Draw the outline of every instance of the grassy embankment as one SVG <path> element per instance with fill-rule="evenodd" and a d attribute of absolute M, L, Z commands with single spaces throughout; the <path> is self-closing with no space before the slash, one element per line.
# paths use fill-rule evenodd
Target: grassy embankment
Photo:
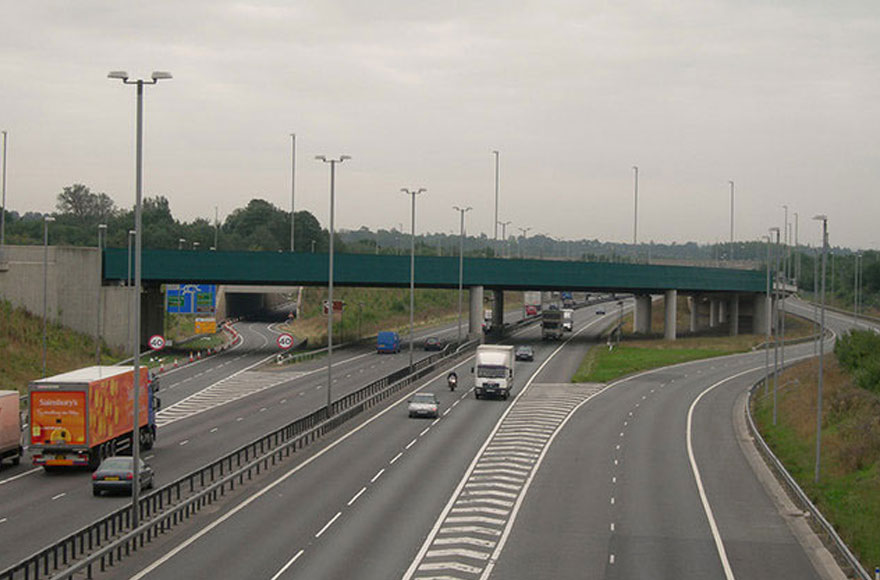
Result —
<path fill-rule="evenodd" d="M 0 390 L 17 390 L 22 394 L 26 393 L 28 381 L 42 376 L 42 338 L 43 334 L 42 319 L 32 315 L 20 308 L 13 308 L 8 301 L 0 300 Z M 95 346 L 94 337 L 72 331 L 59 325 L 50 323 L 47 327 L 47 374 L 51 375 L 95 364 Z M 105 347 L 102 351 L 102 364 L 112 364 L 123 358 L 123 353 L 111 351 Z"/>
<path fill-rule="evenodd" d="M 794 366 L 781 375 L 777 404 L 777 425 L 772 424 L 773 396 L 759 391 L 753 402 L 753 410 L 758 427 L 773 450 L 799 484 L 869 570 L 880 563 L 880 440 L 880 383 L 873 379 L 873 390 L 860 386 L 867 374 L 864 369 L 846 370 L 835 355 L 826 355 L 824 364 L 822 446 L 819 484 L 814 481 L 815 466 L 818 360 L 813 360 Z M 880 338 L 872 355 L 880 359 Z"/>
<path fill-rule="evenodd" d="M 726 336 L 726 326 L 721 326 L 710 334 L 695 336 L 681 335 L 676 341 L 668 341 L 656 336 L 640 337 L 632 335 L 632 315 L 624 317 L 623 341 L 612 348 L 598 347 L 590 349 L 572 380 L 574 382 L 607 382 L 616 378 L 641 371 L 673 364 L 748 351 L 764 341 L 764 335 L 745 334 L 734 337 Z M 799 318 L 788 316 L 786 320 L 786 339 L 793 339 L 808 336 L 813 333 L 813 325 Z M 688 328 L 690 314 L 687 299 L 680 297 L 677 304 L 677 325 L 679 329 Z M 663 327 L 663 301 L 655 303 L 652 308 L 652 329 Z"/>

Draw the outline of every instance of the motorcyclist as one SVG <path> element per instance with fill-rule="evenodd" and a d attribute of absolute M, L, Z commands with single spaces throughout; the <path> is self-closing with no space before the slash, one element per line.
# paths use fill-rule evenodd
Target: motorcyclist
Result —
<path fill-rule="evenodd" d="M 452 373 L 451 371 L 447 377 L 447 379 L 448 385 L 450 390 L 454 390 L 456 386 L 457 382 L 457 375 L 453 370 Z"/>

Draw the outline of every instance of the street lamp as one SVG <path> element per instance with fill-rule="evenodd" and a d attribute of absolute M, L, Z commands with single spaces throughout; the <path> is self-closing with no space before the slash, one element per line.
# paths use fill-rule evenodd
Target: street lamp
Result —
<path fill-rule="evenodd" d="M 309 242 L 311 242 L 311 253 L 315 253 L 315 250 L 316 240 L 313 239 Z"/>
<path fill-rule="evenodd" d="M 494 240 L 497 247 L 498 231 L 499 201 L 499 176 L 500 154 L 498 150 L 493 150 L 492 152 L 495 158 L 495 198 L 494 227 Z"/>
<path fill-rule="evenodd" d="M 343 155 L 338 158 L 328 158 L 323 155 L 318 155 L 314 159 L 330 164 L 330 213 L 329 222 L 330 226 L 329 235 L 328 305 L 328 320 L 327 324 L 328 342 L 327 373 L 328 384 L 327 389 L 327 417 L 332 416 L 332 401 L 331 397 L 332 385 L 332 371 L 333 305 L 334 238 L 335 178 L 335 166 L 351 158 L 347 155 Z"/>
<path fill-rule="evenodd" d="M 732 262 L 734 258 L 734 186 L 734 181 L 729 179 L 730 191 L 730 253 L 729 258 Z"/>
<path fill-rule="evenodd" d="M 458 334 L 457 341 L 460 346 L 461 342 L 462 308 L 463 280 L 463 259 L 464 237 L 464 223 L 465 213 L 472 210 L 470 206 L 463 208 L 457 206 L 453 206 L 453 209 L 460 212 L 460 241 L 459 258 L 458 311 Z"/>
<path fill-rule="evenodd" d="M 2 130 L 3 142 L 2 169 L 2 207 L 0 207 L 0 264 L 5 263 L 5 225 L 6 203 L 6 186 L 7 164 L 6 160 L 7 156 L 7 130 Z"/>
<path fill-rule="evenodd" d="M 527 234 L 532 228 L 531 227 L 528 227 L 524 228 L 517 228 L 521 233 L 521 239 L 524 241 Z M 520 259 L 524 258 L 524 253 L 522 244 L 518 244 L 520 245 Z"/>
<path fill-rule="evenodd" d="M 182 250 L 185 243 L 186 243 L 186 239 L 182 238 L 179 238 L 178 243 L 178 250 Z"/>
<path fill-rule="evenodd" d="M 136 232 L 133 230 L 128 230 L 128 257 L 127 274 L 126 287 L 130 294 L 132 291 L 131 275 L 132 265 L 132 249 L 133 239 Z M 134 298 L 129 297 L 129 304 L 127 310 L 127 333 L 129 344 L 128 343 L 129 348 L 134 348 L 131 325 L 132 303 L 134 303 Z"/>
<path fill-rule="evenodd" d="M 820 469 L 821 441 L 822 413 L 823 366 L 824 350 L 825 310 L 825 275 L 828 243 L 827 222 L 827 215 L 817 215 L 812 219 L 822 221 L 822 276 L 820 302 L 821 306 L 820 321 L 819 363 L 818 376 L 817 407 L 816 461 L 815 464 L 815 480 L 818 484 Z"/>
<path fill-rule="evenodd" d="M 45 378 L 47 374 L 47 318 L 48 314 L 47 310 L 48 282 L 47 284 L 48 274 L 48 224 L 55 221 L 55 218 L 51 216 L 44 216 L 44 243 L 43 278 L 43 324 L 42 347 L 42 377 Z"/>
<path fill-rule="evenodd" d="M 862 256 L 861 252 L 857 252 L 854 257 L 854 291 L 853 296 L 854 312 L 856 324 L 856 327 L 858 327 L 861 302 L 861 270 Z"/>
<path fill-rule="evenodd" d="M 416 196 L 428 191 L 424 188 L 410 190 L 406 188 L 401 188 L 401 192 L 411 196 L 411 249 L 410 272 L 410 317 L 409 340 L 409 365 L 411 370 L 413 365 L 413 342 L 414 338 L 413 334 L 414 320 L 414 252 L 415 230 L 415 204 Z"/>
<path fill-rule="evenodd" d="M 140 355 L 139 340 L 141 329 L 141 315 L 138 302 L 141 285 L 142 215 L 143 116 L 143 91 L 144 85 L 156 84 L 160 80 L 172 79 L 172 75 L 168 72 L 154 71 L 149 80 L 131 80 L 125 71 L 113 71 L 108 74 L 108 78 L 121 80 L 124 84 L 137 85 L 136 140 L 136 192 L 135 215 L 135 248 L 134 253 L 135 271 L 133 299 L 132 307 L 135 311 L 133 367 L 134 371 L 133 424 L 139 436 L 132 436 L 133 482 L 139 482 L 139 462 L 140 442 L 139 419 L 140 381 Z M 135 484 L 132 488 L 132 528 L 139 526 L 139 485 Z"/>
<path fill-rule="evenodd" d="M 292 144 L 291 157 L 291 201 L 290 224 L 290 251 L 294 253 L 295 249 L 294 235 L 295 229 L 294 221 L 295 223 L 295 173 L 296 151 L 296 136 L 295 132 L 290 134 Z"/>
<path fill-rule="evenodd" d="M 193 241 L 192 246 L 192 250 L 196 251 L 200 245 L 200 242 L 196 241 Z"/>
<path fill-rule="evenodd" d="M 769 392 L 769 350 L 772 314 L 772 301 L 770 295 L 770 251 L 771 235 L 762 236 L 766 241 L 766 284 L 765 307 L 768 305 L 766 313 L 767 322 L 765 330 L 765 377 L 764 381 L 765 395 Z"/>
<path fill-rule="evenodd" d="M 639 168 L 635 164 L 632 168 L 634 172 L 634 219 L 633 240 L 634 250 L 636 250 L 637 245 L 638 205 L 638 176 Z"/>
<path fill-rule="evenodd" d="M 779 319 L 778 307 L 774 308 L 778 300 L 779 290 L 778 286 L 779 278 L 779 262 L 780 258 L 779 251 L 780 228 L 776 227 L 772 227 L 768 229 L 770 234 L 776 233 L 775 249 L 776 257 L 776 266 L 774 274 L 774 299 L 771 303 L 771 317 L 775 312 L 776 323 L 773 327 L 774 333 L 774 384 L 773 391 L 774 395 L 773 414 L 773 425 L 776 425 L 777 417 L 777 409 L 778 371 L 779 359 L 778 354 L 779 338 L 778 329 Z"/>
<path fill-rule="evenodd" d="M 211 248 L 212 251 L 215 251 L 218 246 L 218 237 L 219 225 L 218 212 L 218 208 L 219 207 L 215 206 L 215 211 L 214 234 L 214 244 Z"/>
<path fill-rule="evenodd" d="M 498 225 L 501 225 L 502 229 L 502 240 L 504 243 L 506 250 L 509 246 L 506 235 L 506 227 L 512 223 L 512 221 L 506 221 L 504 222 L 498 222 Z M 507 257 L 504 255 L 509 252 L 503 252 L 501 257 Z"/>
<path fill-rule="evenodd" d="M 98 242 L 97 265 L 97 283 L 96 296 L 97 300 L 96 311 L 96 333 L 95 337 L 96 347 L 96 365 L 100 366 L 101 362 L 101 321 L 103 317 L 102 308 L 102 257 L 103 243 L 107 228 L 107 224 L 98 224 Z"/>

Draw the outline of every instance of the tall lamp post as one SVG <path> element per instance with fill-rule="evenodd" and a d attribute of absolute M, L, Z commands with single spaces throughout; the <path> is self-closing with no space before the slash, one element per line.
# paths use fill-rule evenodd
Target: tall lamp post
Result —
<path fill-rule="evenodd" d="M 764 381 L 765 395 L 769 392 L 769 354 L 770 338 L 773 304 L 770 293 L 770 250 L 771 236 L 767 235 L 762 237 L 766 240 L 766 300 L 765 304 L 769 305 L 767 309 L 767 324 L 765 330 L 765 377 Z"/>
<path fill-rule="evenodd" d="M 460 212 L 460 237 L 459 260 L 458 308 L 458 330 L 457 341 L 460 346 L 461 343 L 462 307 L 463 281 L 463 259 L 464 237 L 464 223 L 465 213 L 472 210 L 470 206 L 463 208 L 454 205 L 453 209 Z"/>
<path fill-rule="evenodd" d="M 44 249 L 43 272 L 43 316 L 42 351 L 42 377 L 46 378 L 47 372 L 47 325 L 48 307 L 47 309 L 48 295 L 48 224 L 55 221 L 55 218 L 51 216 L 44 216 Z"/>
<path fill-rule="evenodd" d="M 729 179 L 730 191 L 730 253 L 729 258 L 732 262 L 734 258 L 734 181 Z"/>
<path fill-rule="evenodd" d="M 136 232 L 133 230 L 128 230 L 128 254 L 127 275 L 126 286 L 129 293 L 132 292 L 131 274 L 132 266 L 132 246 L 134 237 Z M 134 349 L 131 323 L 132 313 L 132 305 L 134 302 L 134 298 L 129 295 L 129 304 L 127 310 L 127 334 L 129 343 L 128 344 L 129 348 Z"/>
<path fill-rule="evenodd" d="M 7 164 L 6 160 L 7 156 L 7 130 L 2 130 L 3 143 L 2 166 L 2 195 L 2 207 L 0 207 L 0 264 L 5 263 L 5 225 L 6 203 L 6 186 Z"/>
<path fill-rule="evenodd" d="M 103 243 L 107 228 L 107 224 L 98 224 L 98 242 L 97 265 L 97 276 L 96 280 L 97 284 L 96 295 L 97 300 L 96 309 L 96 333 L 95 337 L 96 347 L 96 365 L 100 366 L 101 362 L 101 321 L 103 317 L 102 306 L 102 259 Z"/>
<path fill-rule="evenodd" d="M 291 141 L 291 201 L 290 224 L 290 251 L 294 253 L 295 249 L 294 235 L 295 231 L 295 176 L 296 154 L 296 133 L 290 133 Z"/>
<path fill-rule="evenodd" d="M 771 302 L 771 317 L 775 317 L 776 324 L 773 325 L 774 337 L 774 380 L 773 393 L 774 397 L 773 412 L 773 425 L 776 425 L 777 417 L 777 410 L 778 370 L 779 359 L 778 354 L 779 339 L 778 328 L 779 319 L 778 314 L 778 302 L 779 262 L 780 258 L 779 253 L 780 227 L 772 227 L 768 229 L 770 234 L 776 233 L 775 247 L 776 259 L 776 266 L 774 274 L 774 280 L 773 289 L 774 298 Z"/>
<path fill-rule="evenodd" d="M 330 225 L 329 238 L 328 306 L 327 332 L 328 338 L 327 377 L 328 381 L 327 390 L 327 416 L 330 417 L 332 413 L 332 400 L 331 396 L 332 382 L 333 312 L 333 307 L 334 239 L 335 232 L 334 223 L 335 195 L 335 167 L 351 157 L 347 155 L 342 155 L 338 158 L 328 158 L 322 154 L 314 158 L 330 165 L 330 214 L 329 221 Z"/>
<path fill-rule="evenodd" d="M 638 177 L 639 169 L 637 165 L 632 166 L 634 174 L 634 215 L 633 238 L 633 244 L 635 249 L 637 245 L 637 237 L 638 215 Z"/>
<path fill-rule="evenodd" d="M 416 196 L 426 192 L 426 188 L 413 189 L 401 188 L 401 192 L 405 193 L 411 197 L 411 248 L 410 271 L 410 309 L 409 346 L 409 365 L 411 369 L 413 365 L 414 320 L 414 253 L 415 231 L 415 204 Z"/>
<path fill-rule="evenodd" d="M 179 238 L 178 243 L 178 250 L 182 250 L 186 241 L 186 239 L 184 238 Z"/>
<path fill-rule="evenodd" d="M 499 178 L 500 154 L 498 150 L 493 150 L 492 152 L 495 158 L 495 200 L 494 223 L 494 240 L 497 247 L 498 231 L 499 201 Z"/>
<path fill-rule="evenodd" d="M 509 257 L 505 255 L 510 253 L 506 251 L 509 247 L 506 235 L 506 227 L 512 223 L 512 221 L 506 221 L 497 223 L 502 227 L 502 240 L 504 244 L 505 250 L 502 255 L 502 257 Z"/>
<path fill-rule="evenodd" d="M 824 346 L 825 314 L 825 274 L 826 266 L 828 241 L 827 224 L 827 215 L 817 215 L 812 219 L 822 221 L 822 276 L 820 300 L 821 307 L 820 320 L 819 359 L 818 379 L 817 402 L 817 424 L 816 443 L 815 482 L 819 482 L 820 468 L 821 444 L 822 410 L 823 372 Z"/>
<path fill-rule="evenodd" d="M 137 86 L 136 139 L 136 195 L 135 214 L 134 287 L 132 308 L 135 312 L 133 361 L 134 377 L 133 425 L 139 426 L 140 374 L 140 349 L 141 315 L 139 305 L 142 271 L 142 186 L 143 144 L 143 86 L 155 84 L 160 80 L 172 79 L 172 75 L 168 72 L 154 71 L 149 80 L 140 79 L 130 80 L 127 71 L 113 71 L 108 74 L 108 78 L 121 80 L 124 84 Z M 132 437 L 133 481 L 139 482 L 139 470 L 140 434 L 139 427 L 134 430 L 139 434 Z M 132 528 L 139 526 L 139 485 L 132 485 Z"/>

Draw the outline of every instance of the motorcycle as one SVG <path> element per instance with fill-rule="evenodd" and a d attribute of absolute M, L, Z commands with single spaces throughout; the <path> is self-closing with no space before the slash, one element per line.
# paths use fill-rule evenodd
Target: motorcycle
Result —
<path fill-rule="evenodd" d="M 448 386 L 450 390 L 450 391 L 454 391 L 457 384 L 457 375 L 454 373 L 450 373 L 447 378 Z"/>

